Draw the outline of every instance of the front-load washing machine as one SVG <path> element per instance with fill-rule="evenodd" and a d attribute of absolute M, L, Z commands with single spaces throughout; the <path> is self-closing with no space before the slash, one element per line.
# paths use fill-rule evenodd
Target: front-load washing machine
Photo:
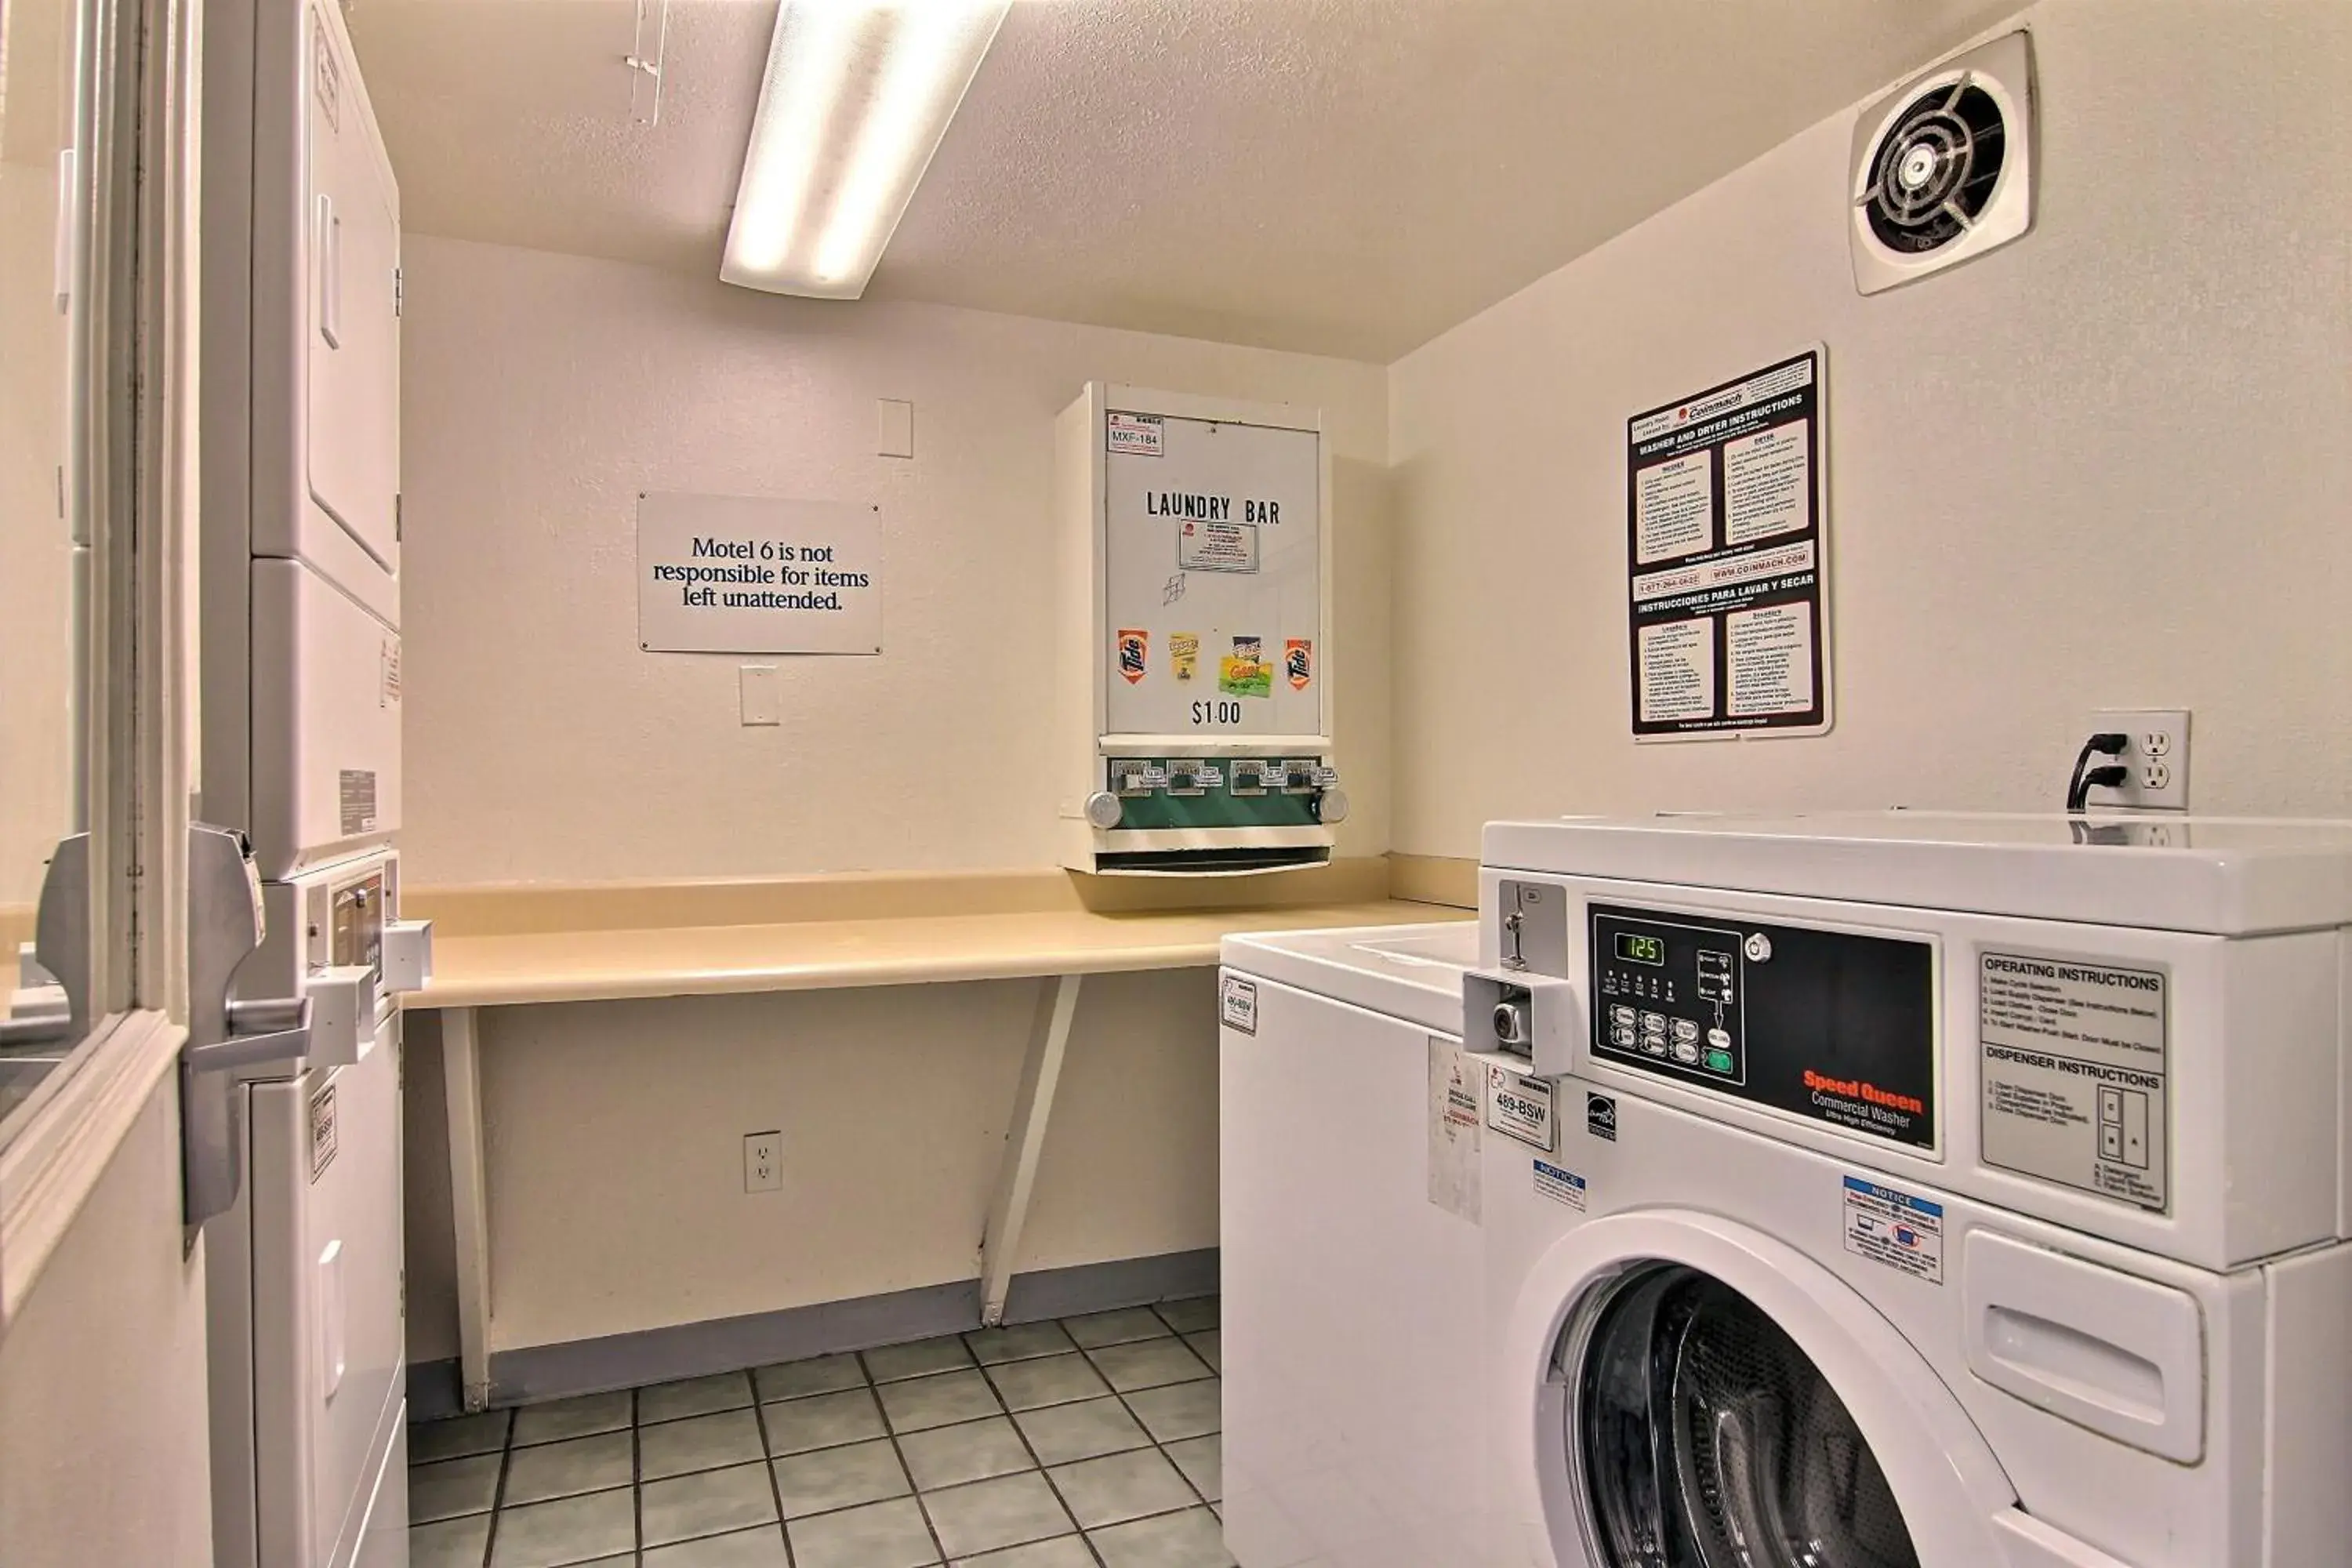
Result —
<path fill-rule="evenodd" d="M 1458 1040 L 1463 971 L 1475 958 L 1475 926 L 1458 922 L 1228 938 L 1221 979 L 1221 1189 L 1223 1513 L 1227 1548 L 1244 1568 L 1420 1568 L 1461 1562 L 1479 1516 L 1478 1315 L 1483 1295 L 1478 1218 L 1483 1066 L 1466 1060 Z"/>
<path fill-rule="evenodd" d="M 2352 1535 L 2352 1085 L 2344 1042 L 2352 1000 L 2352 825 L 1906 815 L 1492 825 L 1485 838 L 1479 967 L 1465 977 L 1465 1043 L 1553 1081 L 1561 1147 L 1552 1160 L 1488 1151 L 1490 1551 L 1538 1568 L 2280 1568 L 2344 1563 Z"/>

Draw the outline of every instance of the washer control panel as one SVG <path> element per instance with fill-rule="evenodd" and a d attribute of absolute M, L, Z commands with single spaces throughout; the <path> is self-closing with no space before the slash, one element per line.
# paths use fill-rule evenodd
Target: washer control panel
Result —
<path fill-rule="evenodd" d="M 1596 1052 L 1696 1075 L 1721 1083 L 1746 1082 L 1741 966 L 1744 931 L 1659 915 L 1642 917 L 1595 910 L 1592 921 L 1592 994 Z"/>
<path fill-rule="evenodd" d="M 1804 927 L 1594 902 L 1588 906 L 1591 1051 L 1596 1058 L 1803 1119 L 1920 1149 L 1937 1148 L 1937 947 L 1930 938 Z"/>

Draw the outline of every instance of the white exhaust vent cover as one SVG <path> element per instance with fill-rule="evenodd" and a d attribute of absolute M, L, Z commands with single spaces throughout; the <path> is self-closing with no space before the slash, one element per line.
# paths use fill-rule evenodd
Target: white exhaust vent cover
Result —
<path fill-rule="evenodd" d="M 2032 223 L 2032 58 L 2028 33 L 2021 30 L 1962 54 L 1864 110 L 1857 124 L 1853 162 L 1851 237 L 1855 280 L 1863 295 L 1876 293 L 1990 251 L 2027 234 Z"/>

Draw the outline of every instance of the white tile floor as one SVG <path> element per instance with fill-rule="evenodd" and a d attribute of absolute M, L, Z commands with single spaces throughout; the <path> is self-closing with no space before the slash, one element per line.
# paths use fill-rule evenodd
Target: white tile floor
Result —
<path fill-rule="evenodd" d="M 919 1568 L 943 1563 L 989 1568 L 1231 1568 L 1221 1531 L 1218 1302 L 1206 1298 L 929 1341 L 416 1426 L 411 1430 L 411 1568 Z"/>

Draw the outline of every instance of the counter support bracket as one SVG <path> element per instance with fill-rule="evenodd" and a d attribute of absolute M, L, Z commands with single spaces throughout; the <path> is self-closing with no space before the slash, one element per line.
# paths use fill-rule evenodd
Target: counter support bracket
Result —
<path fill-rule="evenodd" d="M 477 1008 L 457 1007 L 440 1010 L 455 1253 L 462 1403 L 468 1413 L 487 1409 L 490 1395 L 488 1352 L 490 1313 L 490 1269 L 486 1165 Z"/>
<path fill-rule="evenodd" d="M 1001 1322 L 1035 1184 L 1036 1173 L 1081 986 L 1082 975 L 1065 974 L 1047 978 L 1042 984 L 1011 1124 L 982 1244 L 982 1322 L 992 1328 Z"/>

